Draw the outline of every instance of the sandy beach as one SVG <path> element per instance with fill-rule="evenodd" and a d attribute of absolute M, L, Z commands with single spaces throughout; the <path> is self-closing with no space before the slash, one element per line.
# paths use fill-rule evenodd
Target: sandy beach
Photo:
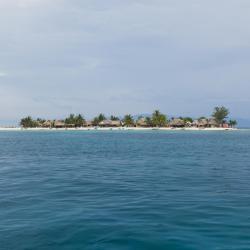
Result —
<path fill-rule="evenodd" d="M 161 131 L 232 131 L 239 130 L 236 128 L 195 128 L 197 127 L 181 128 L 161 127 L 162 128 L 149 127 L 145 128 L 139 127 L 111 127 L 102 128 L 104 127 L 90 127 L 70 128 L 24 128 L 26 129 L 19 127 L 0 127 L 0 131 L 156 131 L 154 130 Z"/>

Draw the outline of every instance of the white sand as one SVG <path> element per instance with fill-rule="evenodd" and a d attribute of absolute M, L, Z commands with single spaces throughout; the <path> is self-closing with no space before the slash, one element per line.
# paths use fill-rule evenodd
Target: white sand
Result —
<path fill-rule="evenodd" d="M 46 128 L 33 128 L 23 129 L 19 127 L 14 127 L 16 128 L 10 127 L 0 127 L 0 131 L 79 131 L 97 131 L 95 130 L 102 131 L 121 131 L 125 130 L 126 131 L 130 130 L 137 131 L 150 131 L 154 130 L 163 131 L 226 131 L 231 130 L 229 131 L 235 130 L 239 130 L 236 128 L 198 128 L 194 127 L 186 128 L 168 128 L 170 127 L 162 128 L 156 128 L 148 127 L 150 128 L 134 127 L 121 127 L 109 128 L 91 127 L 85 128 L 87 127 L 77 128 L 57 128 L 59 129 L 53 128 L 54 129 Z"/>

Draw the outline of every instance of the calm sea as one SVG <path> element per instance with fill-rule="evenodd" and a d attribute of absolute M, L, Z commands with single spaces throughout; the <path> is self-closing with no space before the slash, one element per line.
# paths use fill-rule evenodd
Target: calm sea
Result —
<path fill-rule="evenodd" d="M 123 249 L 226 249 L 250 249 L 250 131 L 220 132 L 206 131 L 202 132 L 168 131 L 135 132 L 131 131 L 111 132 L 70 131 L 54 132 L 0 132 L 0 249 L 106 249 L 110 250 Z"/>

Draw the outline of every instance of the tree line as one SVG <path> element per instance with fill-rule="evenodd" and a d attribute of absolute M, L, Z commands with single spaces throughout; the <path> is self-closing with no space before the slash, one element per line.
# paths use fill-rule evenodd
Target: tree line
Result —
<path fill-rule="evenodd" d="M 168 125 L 174 118 L 169 120 L 167 116 L 159 111 L 160 110 L 155 110 L 151 116 L 142 117 L 138 116 L 136 120 L 131 114 L 126 114 L 122 119 L 117 116 L 112 115 L 108 118 L 102 113 L 95 117 L 91 122 L 91 126 L 98 126 L 102 122 L 106 120 L 115 121 L 120 121 L 123 126 L 131 127 L 135 126 L 141 122 L 139 121 L 143 121 L 143 123 L 150 127 L 164 127 Z M 229 113 L 228 109 L 222 106 L 223 107 L 215 107 L 213 112 L 212 117 L 216 122 L 218 126 L 223 125 L 221 124 L 228 122 L 229 126 L 233 127 L 237 125 L 237 120 L 231 120 L 227 121 Z M 63 120 L 59 120 L 69 127 L 82 127 L 86 125 L 86 121 L 83 115 L 79 114 L 77 115 L 71 114 Z M 48 121 L 44 119 L 38 118 L 34 120 L 31 116 L 29 116 L 24 118 L 20 120 L 20 125 L 25 128 L 31 128 L 43 126 Z M 178 119 L 182 120 L 185 124 L 189 123 L 190 125 L 194 120 L 190 117 L 179 117 Z M 57 120 L 51 120 L 49 127 L 56 127 Z M 201 117 L 196 120 L 208 119 L 205 117 Z"/>

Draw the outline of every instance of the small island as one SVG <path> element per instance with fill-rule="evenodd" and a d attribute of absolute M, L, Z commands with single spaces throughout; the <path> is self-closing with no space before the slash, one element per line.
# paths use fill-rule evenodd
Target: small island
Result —
<path fill-rule="evenodd" d="M 236 120 L 228 119 L 229 111 L 228 109 L 222 106 L 223 107 L 215 107 L 211 117 L 200 117 L 195 119 L 190 117 L 173 117 L 169 119 L 166 115 L 162 113 L 159 110 L 155 110 L 151 116 L 140 116 L 134 117 L 130 114 L 126 115 L 122 118 L 112 115 L 107 118 L 104 114 L 100 114 L 91 120 L 85 120 L 84 116 L 80 114 L 77 115 L 71 114 L 65 119 L 55 119 L 51 120 L 38 118 L 34 119 L 30 116 L 21 119 L 20 123 L 21 129 L 81 129 L 85 130 L 98 129 L 112 129 L 116 128 L 123 129 L 172 129 L 201 130 L 199 129 L 208 130 L 231 130 L 236 128 L 237 122 Z"/>

